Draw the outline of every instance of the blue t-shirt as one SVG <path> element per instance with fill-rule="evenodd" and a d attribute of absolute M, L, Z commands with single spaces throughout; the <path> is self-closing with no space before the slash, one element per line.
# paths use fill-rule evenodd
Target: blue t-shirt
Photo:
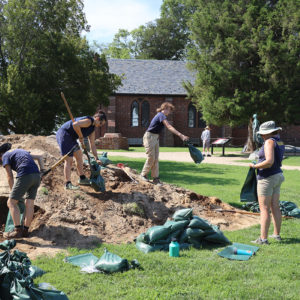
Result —
<path fill-rule="evenodd" d="M 62 134 L 66 133 L 68 134 L 76 140 L 79 138 L 73 127 L 73 123 L 72 120 L 70 120 L 68 121 L 62 125 L 60 129 Z M 89 119 L 91 120 L 91 124 L 89 127 L 81 128 L 81 130 L 83 137 L 87 137 L 95 130 L 95 126 L 93 125 L 94 121 L 94 120 L 92 117 L 88 116 L 82 116 L 84 117 L 79 117 L 75 118 L 75 121 L 77 121 L 85 119 Z"/>
<path fill-rule="evenodd" d="M 151 122 L 147 130 L 147 131 L 155 134 L 159 134 L 164 127 L 163 120 L 167 119 L 167 118 L 162 112 L 158 112 L 151 121 Z"/>
<path fill-rule="evenodd" d="M 39 170 L 30 153 L 22 149 L 17 149 L 12 151 L 4 153 L 2 157 L 3 165 L 4 168 L 6 165 L 10 165 L 12 170 L 16 171 L 17 173 L 17 177 L 20 177 L 26 175 L 35 173 L 39 173 Z"/>
<path fill-rule="evenodd" d="M 276 174 L 282 172 L 281 168 L 281 164 L 283 157 L 285 149 L 285 147 L 282 141 L 281 142 L 279 136 L 276 136 L 271 138 L 275 143 L 274 154 L 274 162 L 272 166 L 270 168 L 260 169 L 257 170 L 257 178 L 259 179 L 263 179 Z M 265 156 L 264 147 L 265 142 L 258 153 L 259 158 L 258 163 L 262 162 L 266 160 Z"/>

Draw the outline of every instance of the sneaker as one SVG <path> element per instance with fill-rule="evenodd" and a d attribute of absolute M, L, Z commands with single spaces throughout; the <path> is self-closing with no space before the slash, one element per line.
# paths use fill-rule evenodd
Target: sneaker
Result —
<path fill-rule="evenodd" d="M 90 185 L 91 184 L 89 179 L 85 177 L 84 179 L 79 178 L 78 183 L 80 185 Z"/>
<path fill-rule="evenodd" d="M 157 177 L 153 179 L 153 184 L 160 185 L 162 185 L 162 183 L 159 178 L 160 177 Z"/>
<path fill-rule="evenodd" d="M 283 240 L 282 239 L 281 237 L 282 236 L 273 234 L 268 237 L 276 240 L 279 241 Z"/>
<path fill-rule="evenodd" d="M 68 190 L 77 190 L 81 188 L 79 186 L 75 186 L 71 183 L 67 183 L 69 184 L 65 185 L 65 189 Z"/>
<path fill-rule="evenodd" d="M 253 241 L 250 242 L 253 243 L 263 245 L 269 245 L 269 244 L 268 240 L 262 240 L 260 236 L 259 238 Z"/>
<path fill-rule="evenodd" d="M 207 155 L 203 153 L 203 157 L 205 157 Z"/>
<path fill-rule="evenodd" d="M 207 154 L 206 156 L 211 157 L 211 154 Z"/>
<path fill-rule="evenodd" d="M 145 174 L 145 176 L 141 175 L 140 174 L 140 179 L 143 181 L 147 181 L 148 183 L 149 180 Z"/>
<path fill-rule="evenodd" d="M 14 228 L 14 230 L 9 232 L 4 232 L 3 236 L 4 238 L 9 239 L 22 238 L 23 236 L 23 228 L 21 227 L 17 228 Z"/>

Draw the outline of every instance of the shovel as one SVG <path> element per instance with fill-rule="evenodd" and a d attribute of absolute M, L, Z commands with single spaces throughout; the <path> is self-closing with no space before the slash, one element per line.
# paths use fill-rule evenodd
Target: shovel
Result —
<path fill-rule="evenodd" d="M 63 100 L 68 112 L 71 119 L 73 123 L 75 122 L 74 118 L 71 112 L 68 104 L 63 92 L 61 92 L 61 96 Z M 87 156 L 88 162 L 92 173 L 92 168 L 91 164 L 90 157 L 85 146 L 83 142 L 81 144 L 84 154 Z M 83 139 L 83 136 L 80 127 L 79 129 L 79 138 L 82 139 Z"/>
<path fill-rule="evenodd" d="M 133 183 L 137 184 L 138 183 L 130 174 L 126 169 L 125 171 L 125 167 L 123 163 L 118 163 L 117 166 L 118 168 L 122 169 L 127 176 L 131 179 Z"/>
<path fill-rule="evenodd" d="M 53 170 L 64 161 L 65 161 L 65 160 L 70 154 L 76 150 L 76 148 L 79 148 L 78 145 L 74 145 L 70 151 L 66 154 L 58 161 L 48 169 L 44 171 L 41 173 L 41 177 L 43 177 L 49 173 L 49 172 Z"/>

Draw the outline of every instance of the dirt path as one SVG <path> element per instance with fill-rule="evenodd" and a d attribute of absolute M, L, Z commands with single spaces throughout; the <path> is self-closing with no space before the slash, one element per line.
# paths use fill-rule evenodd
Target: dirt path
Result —
<path fill-rule="evenodd" d="M 240 166 L 248 166 L 249 161 L 248 158 L 233 156 L 235 157 L 227 156 L 223 157 L 219 156 L 213 156 L 209 157 L 205 157 L 202 163 L 217 164 L 222 164 Z M 174 161 L 185 162 L 193 162 L 188 152 L 160 152 L 159 157 L 160 160 Z M 108 156 L 122 156 L 132 158 L 142 158 L 146 159 L 146 154 L 142 152 L 108 152 Z M 287 170 L 300 170 L 300 166 L 282 166 L 282 169 Z M 237 153 L 233 153 L 228 152 L 228 155 L 236 155 Z M 245 160 L 245 162 L 237 162 L 237 160 Z"/>

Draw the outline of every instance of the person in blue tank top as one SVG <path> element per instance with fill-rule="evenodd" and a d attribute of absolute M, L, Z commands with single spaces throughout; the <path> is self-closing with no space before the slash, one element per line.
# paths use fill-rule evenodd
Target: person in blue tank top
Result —
<path fill-rule="evenodd" d="M 95 144 L 95 127 L 99 127 L 103 126 L 106 122 L 106 116 L 103 111 L 99 111 L 92 117 L 88 116 L 80 117 L 75 118 L 75 122 L 74 123 L 70 120 L 63 124 L 59 129 L 56 134 L 56 138 L 61 151 L 61 155 L 64 155 L 71 151 L 75 145 L 75 149 L 70 153 L 65 161 L 64 169 L 65 187 L 67 189 L 71 189 L 75 190 L 80 188 L 78 186 L 74 186 L 71 182 L 71 171 L 73 156 L 75 157 L 77 170 L 80 177 L 78 181 L 79 185 L 90 185 L 89 179 L 85 177 L 83 170 L 83 155 L 81 150 L 77 142 L 78 138 L 83 146 L 84 141 L 79 138 L 80 130 L 84 138 L 88 137 L 90 145 L 90 147 L 96 161 L 101 165 L 101 160 L 98 160 L 97 151 Z"/>
<path fill-rule="evenodd" d="M 259 244 L 268 244 L 268 232 L 271 218 L 269 213 L 271 208 L 273 224 L 274 222 L 274 231 L 270 238 L 273 238 L 279 241 L 281 240 L 280 232 L 281 226 L 281 213 L 279 204 L 280 192 L 280 187 L 284 179 L 281 167 L 281 163 L 283 159 L 285 148 L 284 144 L 280 141 L 279 132 L 283 129 L 276 126 L 274 121 L 269 121 L 262 124 L 259 128 L 258 134 L 260 134 L 264 141 L 264 143 L 258 153 L 259 157 L 258 163 L 256 164 L 251 163 L 249 167 L 257 169 L 257 191 L 260 211 L 261 219 L 260 223 L 261 223 L 260 237 L 256 240 L 251 242 Z"/>
<path fill-rule="evenodd" d="M 34 155 L 22 149 L 17 149 L 9 151 L 11 148 L 11 144 L 7 143 L 0 146 L 0 162 L 6 170 L 8 183 L 11 191 L 7 204 L 14 223 L 14 227 L 13 231 L 4 233 L 4 237 L 8 239 L 26 237 L 30 236 L 28 231 L 34 214 L 34 202 L 40 182 L 40 171 L 34 160 L 38 161 L 41 171 L 44 169 L 43 158 L 41 155 Z M 24 226 L 22 226 L 20 218 L 20 210 L 17 202 L 23 202 L 23 197 L 26 193 L 25 205 Z M 13 171 L 17 172 L 16 180 L 14 180 Z"/>
<path fill-rule="evenodd" d="M 153 184 L 161 184 L 159 177 L 159 135 L 164 127 L 165 127 L 174 134 L 180 137 L 184 141 L 190 139 L 176 130 L 167 120 L 167 116 L 174 110 L 174 106 L 168 102 L 164 102 L 161 107 L 157 109 L 157 113 L 151 121 L 149 126 L 144 135 L 143 140 L 143 144 L 145 148 L 147 156 L 147 159 L 144 165 L 143 169 L 141 173 L 141 179 L 148 182 L 148 174 L 151 169 L 151 175 L 153 179 Z"/>

